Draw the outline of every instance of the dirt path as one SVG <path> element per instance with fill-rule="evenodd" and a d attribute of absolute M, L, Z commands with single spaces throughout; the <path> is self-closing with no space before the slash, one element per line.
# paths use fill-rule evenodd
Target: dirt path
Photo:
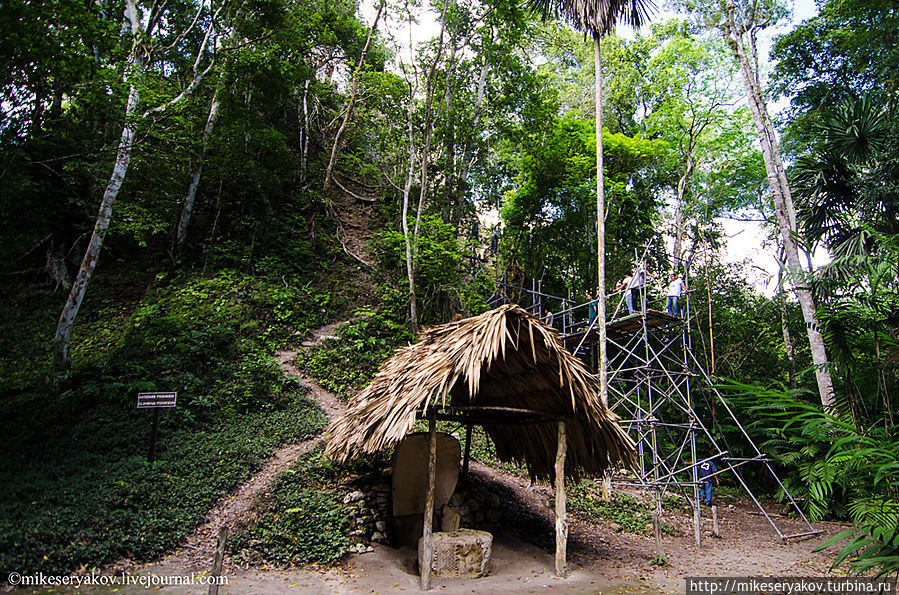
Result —
<path fill-rule="evenodd" d="M 206 522 L 197 528 L 177 549 L 156 562 L 151 566 L 164 574 L 172 572 L 206 572 L 212 566 L 219 530 L 226 525 L 231 533 L 250 525 L 253 519 L 253 504 L 261 496 L 265 494 L 279 473 L 288 469 L 299 457 L 319 444 L 321 437 L 286 445 L 279 448 L 265 461 L 260 469 L 234 491 L 221 499 L 208 513 Z M 323 388 L 295 366 L 293 362 L 297 354 L 296 350 L 283 350 L 275 353 L 275 357 L 285 374 L 294 379 L 307 390 L 308 396 L 317 402 L 330 420 L 341 414 L 346 408 L 345 404 L 333 394 Z M 315 329 L 308 340 L 303 343 L 304 347 L 313 347 L 333 337 L 334 331 L 346 321 L 340 321 Z M 139 569 L 139 564 L 126 560 L 115 564 L 117 568 Z M 225 568 L 230 571 L 240 570 L 226 563 Z"/>

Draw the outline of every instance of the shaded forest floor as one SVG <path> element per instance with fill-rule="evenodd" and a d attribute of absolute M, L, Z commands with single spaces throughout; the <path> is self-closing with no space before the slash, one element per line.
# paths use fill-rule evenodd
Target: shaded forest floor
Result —
<path fill-rule="evenodd" d="M 766 520 L 756 513 L 751 502 L 739 501 L 719 507 L 720 538 L 711 537 L 711 520 L 704 520 L 702 547 L 695 547 L 690 515 L 679 511 L 666 514 L 664 521 L 680 529 L 679 536 L 664 536 L 665 565 L 655 563 L 655 544 L 651 537 L 615 531 L 611 523 L 573 522 L 569 538 L 569 576 L 562 580 L 553 575 L 552 530 L 549 486 L 529 486 L 527 480 L 479 465 L 473 471 L 482 481 L 495 483 L 498 490 L 510 496 L 507 503 L 518 523 L 495 535 L 489 576 L 479 579 L 433 579 L 434 591 L 444 593 L 534 593 L 549 590 L 567 593 L 683 593 L 686 577 L 706 576 L 827 576 L 831 556 L 811 552 L 815 545 L 846 527 L 837 523 L 816 523 L 825 533 L 812 540 L 782 544 Z M 414 570 L 415 550 L 374 545 L 373 552 L 351 556 L 334 567 L 277 568 L 264 566 L 234 566 L 226 560 L 224 573 L 229 585 L 221 587 L 220 594 L 271 594 L 287 592 L 307 595 L 418 592 L 418 577 Z M 211 564 L 211 549 L 204 556 L 186 555 L 184 546 L 161 561 L 145 565 L 127 565 L 107 574 L 124 572 L 135 575 L 180 576 L 205 572 Z M 202 593 L 206 587 L 162 587 L 163 591 L 173 593 Z M 800 531 L 800 523 L 778 518 L 781 531 Z M 142 587 L 125 587 L 115 593 L 145 592 Z M 89 588 L 78 591 L 98 595 L 113 591 Z"/>

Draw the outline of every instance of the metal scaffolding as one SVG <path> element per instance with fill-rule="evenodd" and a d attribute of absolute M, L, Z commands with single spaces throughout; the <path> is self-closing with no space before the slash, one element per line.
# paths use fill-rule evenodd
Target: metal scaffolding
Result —
<path fill-rule="evenodd" d="M 655 304 L 643 291 L 633 313 L 623 314 L 624 293 L 616 293 L 608 298 L 617 300 L 617 306 L 606 324 L 608 367 L 609 404 L 638 446 L 638 467 L 634 473 L 622 473 L 613 478 L 613 485 L 635 486 L 652 492 L 655 509 L 654 520 L 658 552 L 662 555 L 659 527 L 663 499 L 669 494 L 680 494 L 689 502 L 693 512 L 696 543 L 700 544 L 701 511 L 699 465 L 706 461 L 716 462 L 717 474 L 731 473 L 782 541 L 818 534 L 778 477 L 768 457 L 759 449 L 693 353 L 691 342 L 689 295 L 681 297 L 683 318 L 653 308 Z M 529 288 L 499 282 L 499 294 L 507 299 L 514 296 L 536 315 L 542 314 L 546 301 L 553 300 L 563 306 L 552 317 L 567 349 L 594 364 L 599 334 L 596 329 L 600 321 L 587 317 L 588 304 L 577 304 L 570 296 L 566 298 L 544 294 L 538 280 Z M 755 496 L 741 473 L 748 464 L 761 465 L 763 473 L 777 483 L 806 526 L 808 531 L 786 535 Z M 745 441 L 744 456 L 735 455 L 723 438 L 724 432 L 712 433 L 723 423 L 735 428 Z M 701 435 L 711 447 L 711 452 L 697 452 Z"/>

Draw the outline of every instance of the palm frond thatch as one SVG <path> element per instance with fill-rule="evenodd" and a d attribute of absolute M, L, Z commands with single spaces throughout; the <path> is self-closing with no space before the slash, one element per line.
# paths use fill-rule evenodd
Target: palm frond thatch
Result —
<path fill-rule="evenodd" d="M 598 399 L 598 379 L 560 344 L 556 332 L 516 305 L 505 305 L 478 316 L 426 329 L 417 344 L 400 348 L 383 365 L 371 383 L 352 400 L 345 414 L 330 425 L 326 433 L 328 455 L 341 462 L 358 455 L 374 453 L 397 444 L 412 428 L 418 414 L 432 408 L 478 421 L 494 442 L 499 460 L 524 462 L 533 478 L 551 479 L 556 451 L 556 426 L 552 419 L 566 419 L 568 441 L 565 476 L 601 475 L 619 463 L 632 467 L 635 461 L 634 444 L 617 422 L 618 418 Z M 538 411 L 541 423 L 525 423 L 513 414 Z"/>
<path fill-rule="evenodd" d="M 563 17 L 571 23 L 578 30 L 593 36 L 601 37 L 612 31 L 619 20 L 637 30 L 645 23 L 649 21 L 649 13 L 656 9 L 653 0 L 527 0 L 531 10 L 542 15 L 543 19 Z"/>

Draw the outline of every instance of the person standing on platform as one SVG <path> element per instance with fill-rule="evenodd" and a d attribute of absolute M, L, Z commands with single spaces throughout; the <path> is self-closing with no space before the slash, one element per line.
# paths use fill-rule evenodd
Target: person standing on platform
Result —
<path fill-rule="evenodd" d="M 700 496 L 703 502 L 707 505 L 711 505 L 713 492 L 713 488 L 712 481 L 714 480 L 715 484 L 719 485 L 718 475 L 715 475 L 718 471 L 713 461 L 710 459 L 704 461 L 699 464 L 700 492 Z"/>
<path fill-rule="evenodd" d="M 491 254 L 497 254 L 499 251 L 499 245 L 501 232 L 499 224 L 496 224 L 493 229 L 490 239 L 490 250 Z"/>
<path fill-rule="evenodd" d="M 547 308 L 546 307 L 544 314 L 544 322 L 547 326 L 552 327 L 553 325 L 554 320 L 554 316 L 552 312 Z"/>
<path fill-rule="evenodd" d="M 640 261 L 630 283 L 632 304 L 634 309 L 638 309 L 642 312 L 645 306 L 646 286 L 650 278 L 654 278 L 654 275 L 650 274 L 647 270 L 645 262 Z"/>
<path fill-rule="evenodd" d="M 630 285 L 632 281 L 632 275 L 627 272 L 625 276 L 616 288 L 616 291 L 625 291 L 625 299 L 629 314 L 633 314 L 634 310 L 632 295 L 630 291 Z"/>
<path fill-rule="evenodd" d="M 679 299 L 683 293 L 688 289 L 685 282 L 675 273 L 670 273 L 670 281 L 667 294 L 666 309 L 667 313 L 680 318 L 679 303 Z"/>
<path fill-rule="evenodd" d="M 588 292 L 587 294 L 587 300 L 589 325 L 592 326 L 597 316 L 597 301 L 593 297 L 592 293 Z"/>

